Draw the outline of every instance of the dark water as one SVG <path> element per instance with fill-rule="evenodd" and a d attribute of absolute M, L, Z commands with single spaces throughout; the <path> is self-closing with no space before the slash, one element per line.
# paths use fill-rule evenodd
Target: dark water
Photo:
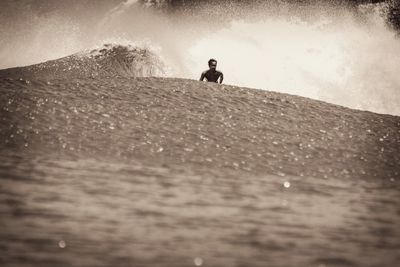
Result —
<path fill-rule="evenodd" d="M 369 267 L 396 266 L 400 264 L 400 187 L 399 183 L 400 121 L 398 117 L 357 111 L 308 99 L 269 92 L 178 79 L 150 78 L 135 79 L 112 76 L 73 78 L 76 72 L 56 72 L 65 63 L 61 61 L 26 69 L 14 69 L 0 72 L 0 103 L 0 266 L 11 267 L 38 266 L 202 266 L 342 267 L 351 266 Z"/>
<path fill-rule="evenodd" d="M 25 158 L 2 155 L 0 164 L 1 180 L 0 194 L 1 228 L 0 232 L 1 250 L 0 262 L 2 266 L 193 266 L 198 265 L 215 266 L 395 266 L 400 260 L 400 194 L 398 181 L 373 182 L 305 177 L 253 176 L 246 174 L 231 176 L 196 175 L 187 171 L 172 171 L 164 167 L 152 167 L 133 162 L 127 164 L 115 162 L 86 159 L 68 160 L 42 157 Z"/>

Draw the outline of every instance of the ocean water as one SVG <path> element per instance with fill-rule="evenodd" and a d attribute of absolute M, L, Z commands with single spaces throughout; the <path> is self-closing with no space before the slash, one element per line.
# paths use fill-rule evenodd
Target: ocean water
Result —
<path fill-rule="evenodd" d="M 6 157 L 3 153 L 0 167 L 1 175 L 0 208 L 2 215 L 0 235 L 2 252 L 0 258 L 3 266 L 273 266 L 395 266 L 400 260 L 397 252 L 400 246 L 399 219 L 399 193 L 398 182 L 371 182 L 340 179 L 318 179 L 310 177 L 282 177 L 270 175 L 256 176 L 240 174 L 216 176 L 194 174 L 186 171 L 174 172 L 165 167 L 154 167 L 135 162 L 124 163 L 86 159 L 67 160 L 42 157 Z"/>
<path fill-rule="evenodd" d="M 394 266 L 399 262 L 400 232 L 400 198 L 398 157 L 400 149 L 400 118 L 352 110 L 308 99 L 274 93 L 178 79 L 155 78 L 93 77 L 71 80 L 66 71 L 66 78 L 15 78 L 9 73 L 2 72 L 1 94 L 0 195 L 0 262 L 2 266 L 282 266 Z M 17 70 L 17 77 L 30 72 L 29 68 Z"/>
<path fill-rule="evenodd" d="M 252 19 L 244 8 L 241 19 L 212 18 L 205 22 L 202 13 L 173 15 L 140 8 L 135 1 L 126 1 L 119 5 L 103 4 L 81 8 L 76 1 L 47 12 L 21 1 L 8 3 L 8 7 L 19 6 L 0 18 L 3 26 L 0 41 L 0 58 L 4 68 L 41 62 L 35 66 L 0 70 L 0 265 L 5 267 L 38 266 L 263 266 L 348 267 L 397 266 L 400 261 L 400 117 L 348 109 L 353 107 L 398 115 L 398 38 L 386 25 L 374 6 L 364 6 L 366 13 L 359 18 L 350 10 L 315 8 L 297 16 L 292 10 L 262 10 Z M 213 54 L 207 51 L 217 51 L 220 67 L 224 72 L 228 83 L 307 96 L 346 106 L 339 106 L 298 96 L 234 86 L 202 83 L 193 80 Z M 71 21 L 72 13 L 80 19 Z M 215 29 L 209 26 L 219 20 Z"/>
<path fill-rule="evenodd" d="M 99 47 L 108 42 L 123 45 L 137 45 L 151 49 L 164 60 L 169 70 L 164 75 L 171 77 L 198 79 L 201 72 L 207 69 L 207 62 L 211 57 L 219 60 L 218 68 L 224 72 L 227 84 L 278 91 L 312 98 L 353 108 L 388 114 L 399 115 L 400 95 L 398 91 L 400 84 L 398 73 L 400 58 L 400 44 L 398 34 L 387 25 L 385 3 L 360 5 L 352 7 L 331 5 L 316 1 L 315 5 L 301 5 L 297 6 L 280 1 L 271 1 L 259 5 L 217 4 L 189 9 L 183 12 L 164 12 L 140 6 L 139 1 L 102 1 L 94 6 L 87 2 L 72 1 L 70 6 L 51 4 L 36 7 L 21 1 L 4 7 L 4 14 L 1 18 L 1 33 L 0 68 L 13 67 L 37 63 L 66 56 L 88 49 Z"/>

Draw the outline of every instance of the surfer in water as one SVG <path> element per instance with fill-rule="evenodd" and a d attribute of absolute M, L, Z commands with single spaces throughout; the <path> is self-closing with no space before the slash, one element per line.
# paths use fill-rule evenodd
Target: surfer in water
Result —
<path fill-rule="evenodd" d="M 221 84 L 223 80 L 223 73 L 217 70 L 216 71 L 217 62 L 215 59 L 211 59 L 208 61 L 209 69 L 210 70 L 205 71 L 201 74 L 200 81 L 202 81 L 205 79 L 209 82 L 213 82 L 217 83 L 219 82 Z"/>

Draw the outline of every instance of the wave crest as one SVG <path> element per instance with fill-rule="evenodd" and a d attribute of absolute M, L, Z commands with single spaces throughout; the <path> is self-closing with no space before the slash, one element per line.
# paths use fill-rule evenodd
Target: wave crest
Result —
<path fill-rule="evenodd" d="M 32 77 L 48 79 L 57 78 L 72 78 L 95 77 L 113 77 L 117 76 L 128 77 L 143 77 L 164 76 L 166 73 L 166 68 L 162 59 L 154 52 L 147 48 L 131 45 L 109 44 L 105 44 L 96 49 L 81 52 L 62 58 L 26 67 L 9 69 L 1 71 L 2 76 L 14 76 L 13 74 L 24 77 Z"/>
<path fill-rule="evenodd" d="M 148 49 L 130 45 L 108 44 L 104 44 L 101 48 L 95 49 L 87 53 L 80 54 L 79 57 L 84 61 L 93 61 L 100 72 L 104 72 L 110 74 L 131 77 L 161 76 L 165 74 L 165 66 L 162 60 L 153 52 Z"/>

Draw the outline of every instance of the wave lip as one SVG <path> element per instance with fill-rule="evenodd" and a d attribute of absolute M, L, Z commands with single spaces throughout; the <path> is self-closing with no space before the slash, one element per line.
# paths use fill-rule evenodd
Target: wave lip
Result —
<path fill-rule="evenodd" d="M 92 50 L 83 51 L 66 57 L 22 68 L 14 68 L 1 71 L 2 76 L 16 74 L 21 77 L 31 77 L 49 79 L 55 78 L 59 79 L 68 78 L 98 77 L 113 77 L 117 76 L 124 77 L 143 77 L 164 76 L 166 73 L 166 66 L 160 57 L 154 52 L 147 48 L 131 45 L 109 44 L 105 44 L 100 47 Z"/>
<path fill-rule="evenodd" d="M 92 50 L 88 53 L 81 53 L 76 55 L 84 61 L 93 61 L 99 69 L 106 73 L 129 77 L 138 77 L 161 76 L 165 74 L 165 66 L 161 59 L 154 53 L 148 49 L 130 45 L 106 44 L 100 48 Z"/>

